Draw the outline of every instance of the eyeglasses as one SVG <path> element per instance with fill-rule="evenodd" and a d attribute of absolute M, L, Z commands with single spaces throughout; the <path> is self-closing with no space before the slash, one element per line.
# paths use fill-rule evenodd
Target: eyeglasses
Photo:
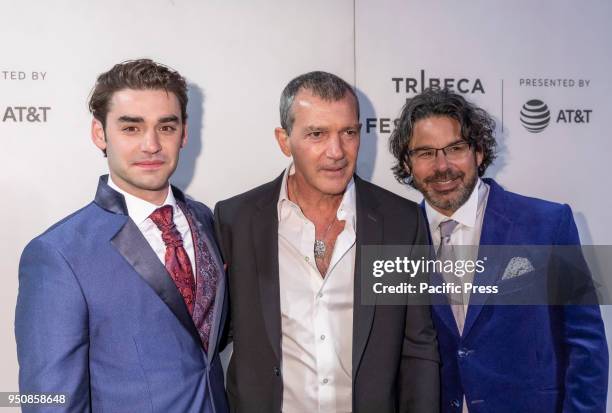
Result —
<path fill-rule="evenodd" d="M 448 161 L 455 161 L 463 159 L 467 154 L 472 144 L 466 141 L 461 141 L 446 146 L 442 148 L 421 148 L 412 150 L 408 152 L 408 156 L 414 161 L 423 162 L 430 162 L 436 159 L 438 151 L 442 151 Z"/>

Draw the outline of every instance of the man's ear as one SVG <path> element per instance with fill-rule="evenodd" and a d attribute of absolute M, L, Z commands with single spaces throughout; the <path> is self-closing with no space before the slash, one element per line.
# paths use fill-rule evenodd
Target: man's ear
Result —
<path fill-rule="evenodd" d="M 289 135 L 288 135 L 286 130 L 280 127 L 276 127 L 274 131 L 277 142 L 281 150 L 287 157 L 291 157 L 292 155 L 289 139 Z"/>
<path fill-rule="evenodd" d="M 181 144 L 181 148 L 183 148 L 187 145 L 188 139 L 188 125 L 186 121 L 182 126 L 182 133 Z"/>
<path fill-rule="evenodd" d="M 100 150 L 105 151 L 107 147 L 107 144 L 105 134 L 104 127 L 98 119 L 94 118 L 92 121 L 91 130 L 91 137 L 92 141 Z"/>

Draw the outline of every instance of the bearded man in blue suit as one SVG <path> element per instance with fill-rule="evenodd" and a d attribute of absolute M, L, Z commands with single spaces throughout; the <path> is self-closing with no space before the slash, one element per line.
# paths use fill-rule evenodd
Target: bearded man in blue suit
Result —
<path fill-rule="evenodd" d="M 226 292 L 223 265 L 215 242 L 211 211 L 204 205 L 187 198 L 168 181 L 177 166 L 180 151 L 187 141 L 187 89 L 185 79 L 176 71 L 147 59 L 123 62 L 99 76 L 90 99 L 90 109 L 93 115 L 92 140 L 108 159 L 110 174 L 100 177 L 94 201 L 61 221 L 28 244 L 21 257 L 15 331 L 20 369 L 19 382 L 21 393 L 59 393 L 67 395 L 67 402 L 58 407 L 39 405 L 23 406 L 23 411 L 112 412 L 187 412 L 223 413 L 227 411 L 223 374 L 218 352 L 219 338 L 226 314 Z"/>
<path fill-rule="evenodd" d="M 442 410 L 446 412 L 494 413 L 539 412 L 605 412 L 608 374 L 608 351 L 599 305 L 486 305 L 474 295 L 460 294 L 457 302 L 450 297 L 445 303 L 433 305 L 432 316 L 437 330 L 441 356 Z M 423 209 L 428 219 L 431 241 L 440 257 L 455 246 L 500 246 L 535 245 L 544 247 L 581 244 L 570 206 L 522 196 L 505 190 L 492 179 L 480 179 L 495 157 L 494 121 L 485 111 L 468 102 L 461 96 L 448 90 L 429 89 L 407 101 L 390 141 L 390 148 L 397 161 L 393 171 L 398 180 L 411 184 L 424 195 Z M 530 262 L 521 257 L 517 262 L 524 267 L 510 283 L 534 277 Z M 498 286 L 504 286 L 505 271 Z M 479 275 L 472 274 L 477 285 Z"/>

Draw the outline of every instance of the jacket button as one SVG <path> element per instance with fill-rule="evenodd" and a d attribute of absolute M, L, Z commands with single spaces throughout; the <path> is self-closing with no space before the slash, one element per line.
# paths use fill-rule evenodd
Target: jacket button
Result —
<path fill-rule="evenodd" d="M 273 374 L 274 372 L 275 376 L 280 376 L 280 369 L 278 367 L 274 367 L 273 370 Z"/>
<path fill-rule="evenodd" d="M 461 405 L 460 401 L 456 399 L 455 399 L 450 402 L 450 406 L 455 408 L 459 408 Z"/>
<path fill-rule="evenodd" d="M 470 351 L 462 348 L 457 351 L 457 354 L 459 358 L 463 358 L 469 355 Z"/>

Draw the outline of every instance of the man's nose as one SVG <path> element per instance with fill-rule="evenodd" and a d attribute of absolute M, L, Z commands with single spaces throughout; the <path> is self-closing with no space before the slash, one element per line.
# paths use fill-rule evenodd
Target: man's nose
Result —
<path fill-rule="evenodd" d="M 156 130 L 153 129 L 146 132 L 143 137 L 142 146 L 142 151 L 149 153 L 158 153 L 161 149 L 160 140 L 158 134 Z"/>
<path fill-rule="evenodd" d="M 443 171 L 447 170 L 449 166 L 448 161 L 446 157 L 446 155 L 443 150 L 437 150 L 436 153 L 434 160 L 434 163 L 436 170 Z"/>
<path fill-rule="evenodd" d="M 339 134 L 334 134 L 330 136 L 326 150 L 326 155 L 330 158 L 335 160 L 339 160 L 344 158 L 344 148 L 342 147 L 342 143 L 341 138 Z"/>

